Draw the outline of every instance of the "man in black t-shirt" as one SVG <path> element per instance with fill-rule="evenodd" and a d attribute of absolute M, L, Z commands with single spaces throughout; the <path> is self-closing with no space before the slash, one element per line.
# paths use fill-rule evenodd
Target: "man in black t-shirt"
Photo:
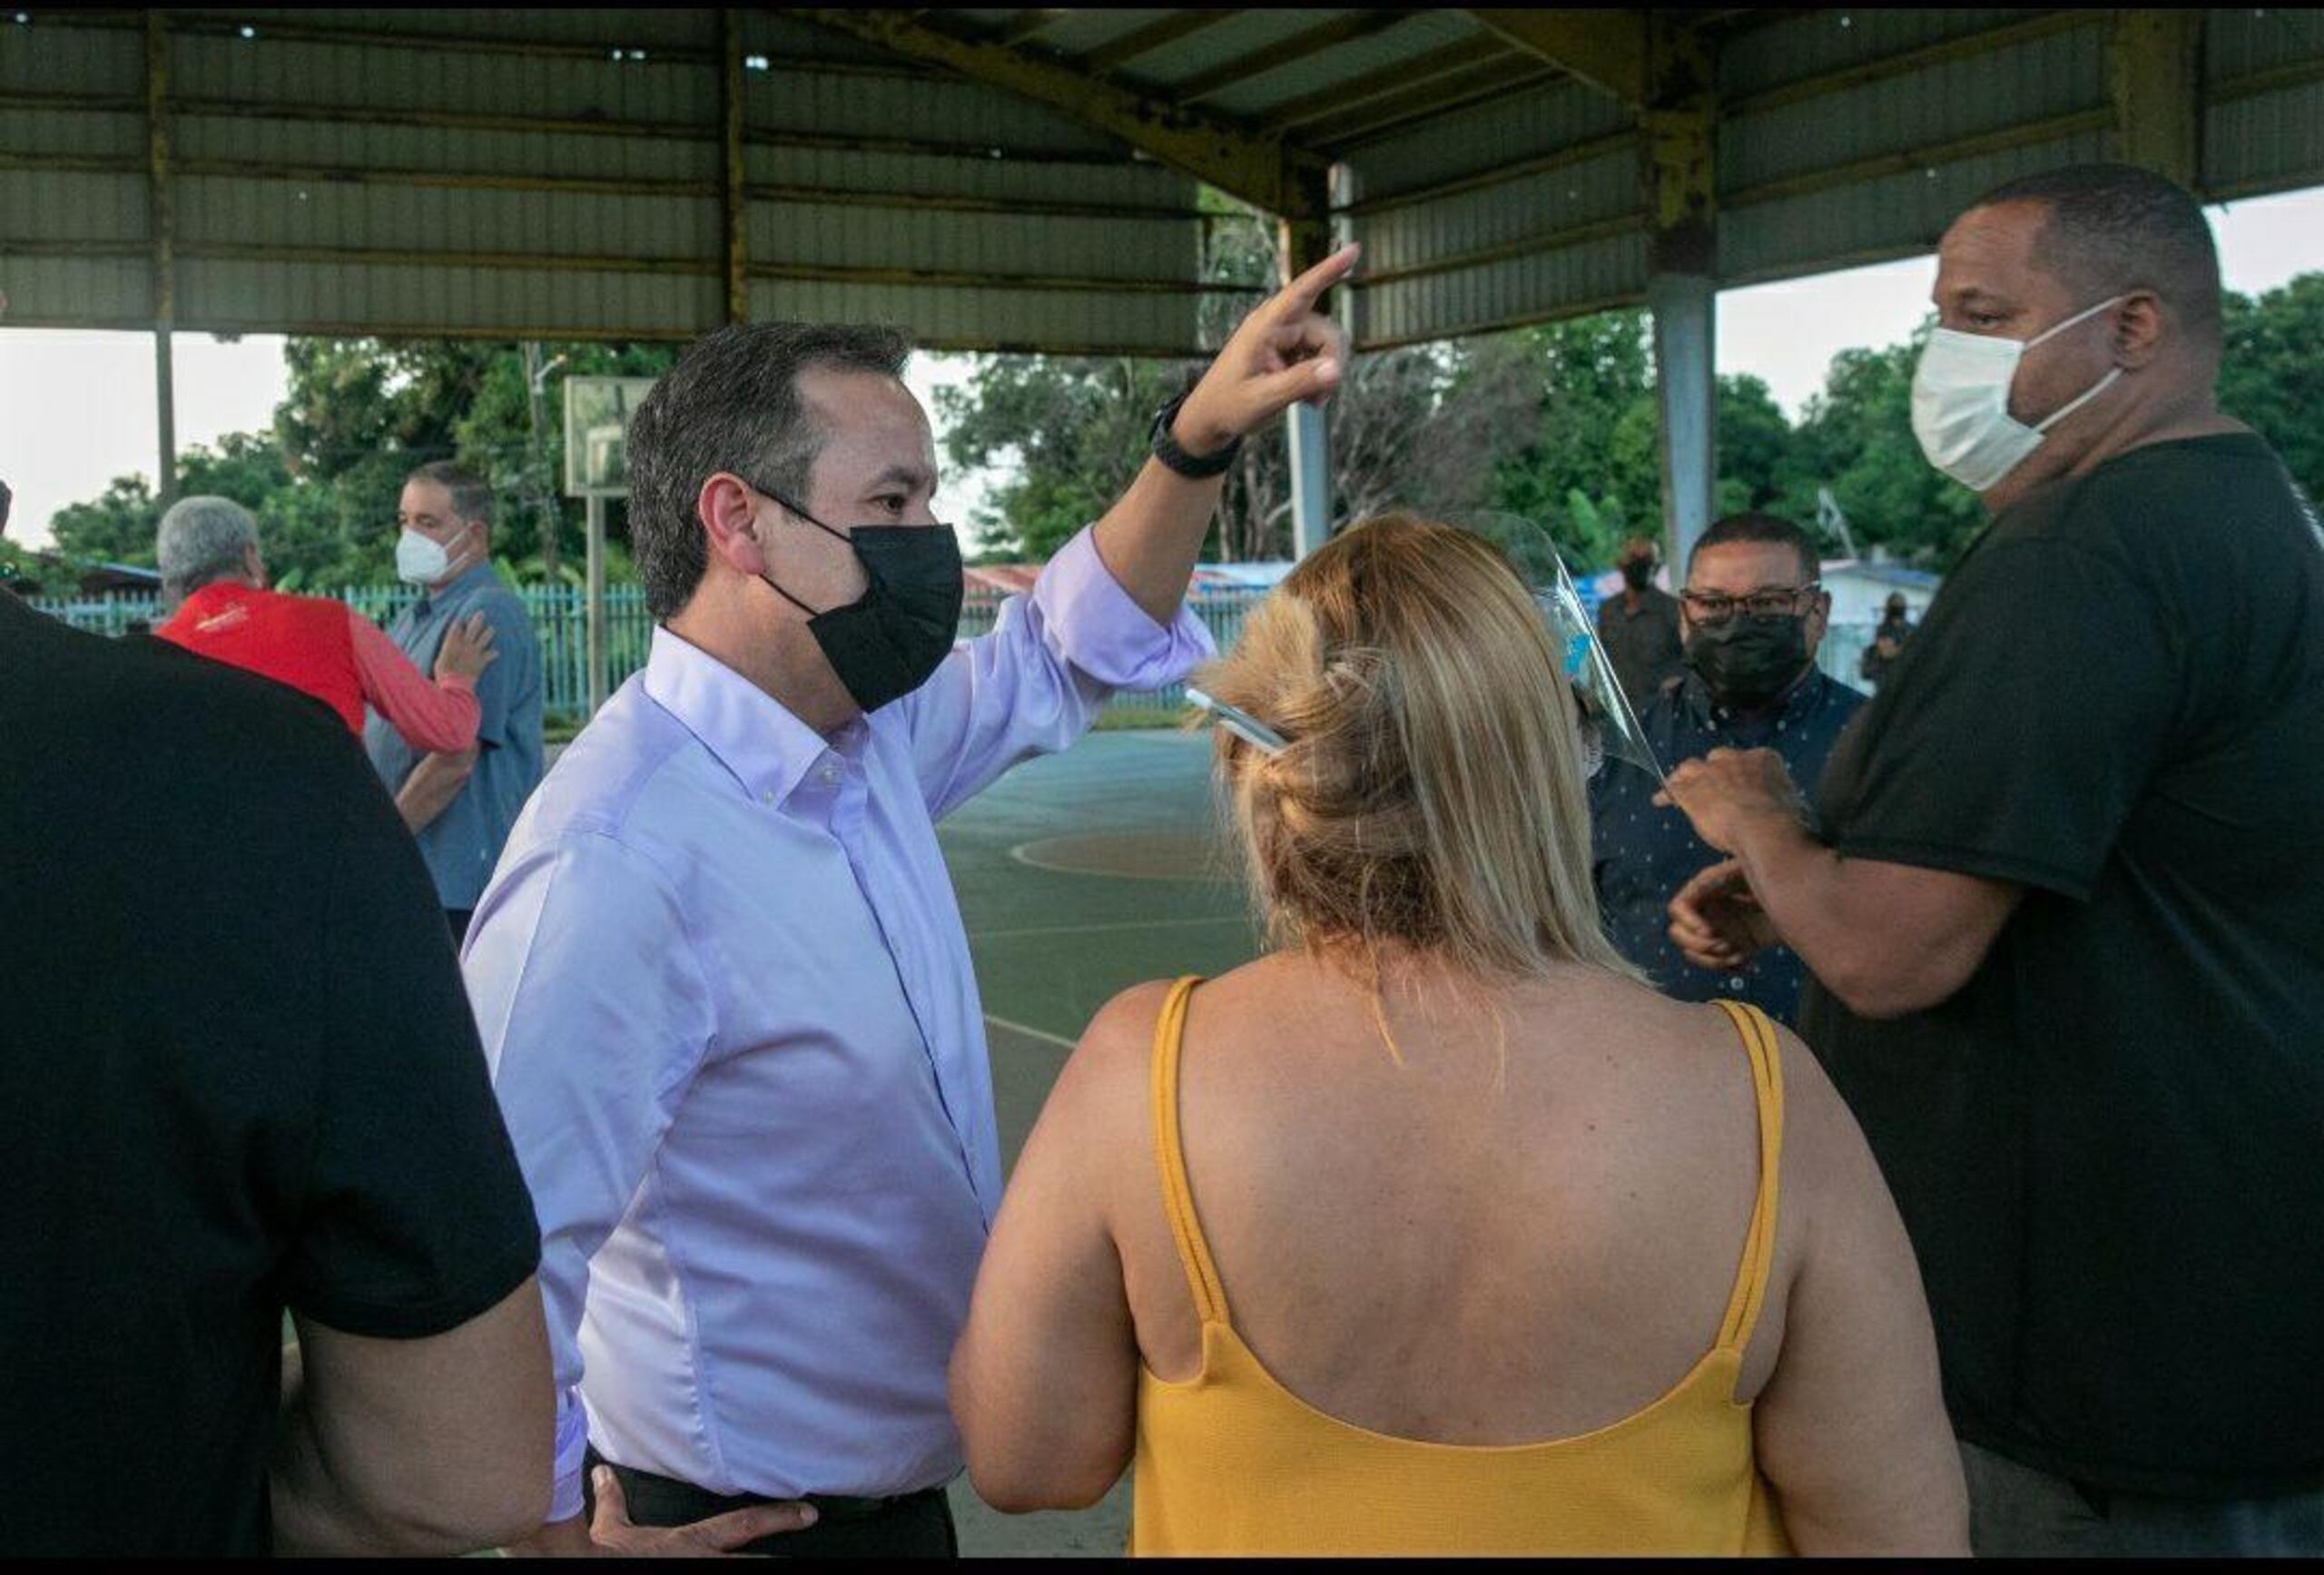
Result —
<path fill-rule="evenodd" d="M 1866 1131 L 1915 1242 L 1934 1314 L 1982 1553 L 2324 1553 L 2324 533 L 2269 447 L 2215 407 L 2221 291 L 2208 226 L 2193 200 L 2158 175 L 2105 164 L 2029 178 L 1993 193 L 1944 238 L 1935 295 L 1941 320 L 1915 379 L 1915 430 L 1934 464 L 1982 492 L 1993 521 L 1960 563 L 1823 781 L 1818 836 L 1807 832 L 1777 756 L 1739 753 L 1679 767 L 1669 789 L 1709 842 L 1732 854 L 1673 902 L 1673 939 L 1711 967 L 1779 935 L 1816 974 L 1799 1025 Z"/>
<path fill-rule="evenodd" d="M 357 743 L 324 707 L 283 686 L 154 642 L 111 642 L 71 630 L 0 591 L 0 1555 L 143 1557 L 467 1550 L 532 1530 L 544 1511 L 554 1419 L 534 1213 L 492 1095 L 460 979 L 424 866 Z M 300 1343 L 283 1350 L 286 1308 Z"/>

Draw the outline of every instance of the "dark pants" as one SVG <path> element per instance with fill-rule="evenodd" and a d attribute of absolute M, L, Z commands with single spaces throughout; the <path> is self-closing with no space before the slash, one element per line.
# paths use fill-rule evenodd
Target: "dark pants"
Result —
<path fill-rule="evenodd" d="M 452 937 L 456 952 L 462 945 L 473 917 L 473 910 L 448 910 L 444 911 Z"/>
<path fill-rule="evenodd" d="M 743 1545 L 738 1551 L 757 1555 L 811 1558 L 958 1558 L 958 1541 L 946 1491 L 939 1487 L 883 1500 L 808 1495 L 819 1513 L 815 1523 L 801 1531 L 780 1533 Z M 759 1497 L 719 1495 L 688 1483 L 606 1462 L 591 1448 L 586 1456 L 584 1480 L 585 1516 L 594 1518 L 594 1495 L 588 1489 L 588 1475 L 600 1463 L 611 1466 L 623 1491 L 633 1525 L 665 1527 L 684 1525 L 769 1501 Z"/>
<path fill-rule="evenodd" d="M 2096 1557 L 2317 1556 L 2324 1553 L 2324 1491 L 2260 1500 L 2207 1501 L 2111 1491 L 2035 1470 L 1965 1442 L 1960 1446 L 1969 1491 L 1973 1550 L 1980 1557 Z"/>

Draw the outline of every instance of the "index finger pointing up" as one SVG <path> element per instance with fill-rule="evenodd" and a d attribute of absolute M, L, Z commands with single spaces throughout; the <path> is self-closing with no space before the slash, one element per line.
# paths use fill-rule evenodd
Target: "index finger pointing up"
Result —
<path fill-rule="evenodd" d="M 1278 307 L 1286 314 L 1305 313 L 1312 310 L 1322 294 L 1351 271 L 1361 252 L 1361 245 L 1351 241 L 1298 276 L 1277 297 Z"/>

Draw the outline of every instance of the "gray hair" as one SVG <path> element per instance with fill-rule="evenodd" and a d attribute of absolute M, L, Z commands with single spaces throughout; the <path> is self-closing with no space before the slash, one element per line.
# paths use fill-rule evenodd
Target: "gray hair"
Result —
<path fill-rule="evenodd" d="M 831 367 L 901 378 L 911 347 L 900 331 L 881 327 L 772 322 L 723 327 L 693 344 L 660 379 L 632 417 L 625 455 L 631 490 L 628 520 L 632 551 L 652 617 L 667 619 L 690 602 L 707 568 L 706 534 L 695 510 L 702 486 L 715 473 L 734 473 L 755 487 L 774 489 L 793 506 L 804 507 L 812 468 L 826 437 L 797 393 L 797 374 L 810 367 Z"/>
<path fill-rule="evenodd" d="M 258 546 L 257 524 L 251 514 L 241 505 L 220 496 L 192 496 L 178 500 L 162 516 L 157 531 L 156 556 L 165 600 L 173 603 L 212 582 L 244 571 L 243 549 Z"/>

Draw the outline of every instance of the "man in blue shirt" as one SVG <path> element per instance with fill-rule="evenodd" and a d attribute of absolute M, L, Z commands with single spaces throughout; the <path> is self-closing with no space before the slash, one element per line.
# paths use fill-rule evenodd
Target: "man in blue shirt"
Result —
<path fill-rule="evenodd" d="M 435 883 L 456 944 L 459 942 L 519 812 L 542 776 L 542 669 L 538 642 L 522 604 L 494 570 L 487 551 L 492 495 L 482 478 L 457 464 L 437 461 L 411 472 L 400 494 L 398 576 L 421 588 L 421 597 L 392 620 L 388 634 L 420 671 L 429 672 L 448 629 L 478 614 L 492 630 L 497 658 L 477 682 L 480 717 L 476 744 L 453 754 L 418 753 L 377 713 L 366 718 L 365 748 L 418 841 Z"/>
<path fill-rule="evenodd" d="M 1723 517 L 1706 531 L 1693 550 L 1679 605 L 1688 676 L 1652 701 L 1640 718 L 1648 743 L 1665 769 L 1718 749 L 1772 748 L 1781 754 L 1796 782 L 1817 783 L 1837 739 L 1865 701 L 1861 694 L 1822 674 L 1814 660 L 1829 616 L 1830 596 L 1818 588 L 1819 557 L 1811 541 L 1796 524 L 1770 514 L 1747 513 Z M 1609 936 L 1662 992 L 1681 999 L 1729 999 L 1751 1002 L 1787 1024 L 1795 1016 L 1803 978 L 1802 965 L 1787 949 L 1771 946 L 1733 972 L 1713 972 L 1687 964 L 1668 935 L 1669 900 L 1688 880 L 1720 856 L 1699 840 L 1681 812 L 1651 803 L 1659 784 L 1639 766 L 1610 755 L 1590 783 L 1594 874 Z"/>

